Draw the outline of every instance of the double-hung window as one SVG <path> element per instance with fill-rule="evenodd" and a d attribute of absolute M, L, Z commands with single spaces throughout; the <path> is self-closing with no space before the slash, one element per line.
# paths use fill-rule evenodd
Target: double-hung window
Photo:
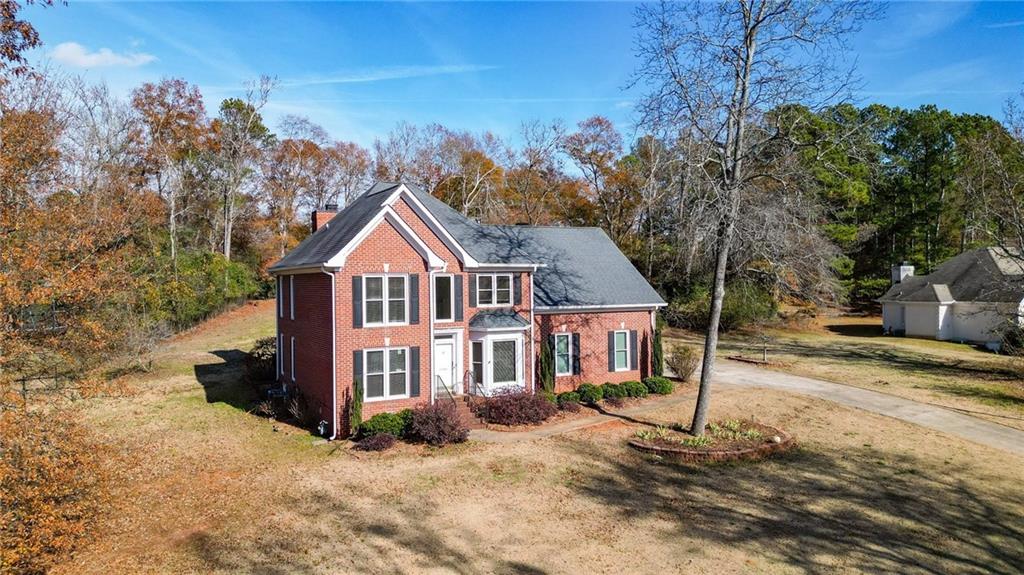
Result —
<path fill-rule="evenodd" d="M 491 306 L 508 306 L 512 304 L 512 287 L 513 283 L 511 274 L 477 274 L 477 304 L 482 307 Z"/>
<path fill-rule="evenodd" d="M 629 331 L 616 331 L 614 334 L 614 367 L 615 371 L 625 371 L 629 370 Z"/>
<path fill-rule="evenodd" d="M 565 376 L 572 375 L 572 338 L 570 333 L 559 333 L 554 335 L 555 376 Z"/>
<path fill-rule="evenodd" d="M 294 382 L 296 378 L 295 375 L 295 337 L 291 337 L 290 342 L 291 346 L 289 355 L 291 367 L 291 380 Z"/>
<path fill-rule="evenodd" d="M 365 400 L 377 400 L 405 398 L 409 396 L 408 348 L 385 348 L 385 349 L 364 350 L 364 370 L 363 379 L 365 383 Z"/>
<path fill-rule="evenodd" d="M 439 275 L 434 277 L 434 307 L 435 321 L 441 322 L 454 320 L 454 281 L 452 275 Z"/>
<path fill-rule="evenodd" d="M 363 277 L 364 307 L 365 324 L 369 326 L 376 326 L 398 324 L 404 324 L 408 322 L 407 311 L 408 287 L 406 275 L 371 275 Z"/>

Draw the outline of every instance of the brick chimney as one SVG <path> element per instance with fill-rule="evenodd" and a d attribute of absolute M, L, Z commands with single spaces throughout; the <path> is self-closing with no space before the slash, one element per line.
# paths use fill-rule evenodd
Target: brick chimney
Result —
<path fill-rule="evenodd" d="M 338 210 L 338 205 L 335 203 L 329 203 L 319 210 L 313 210 L 311 218 L 311 232 L 316 232 L 321 227 L 325 225 L 329 220 L 335 216 Z"/>

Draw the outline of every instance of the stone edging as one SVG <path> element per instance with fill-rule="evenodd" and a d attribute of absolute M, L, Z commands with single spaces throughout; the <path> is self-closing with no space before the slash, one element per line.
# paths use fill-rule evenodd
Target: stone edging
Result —
<path fill-rule="evenodd" d="M 634 438 L 628 439 L 628 444 L 635 449 L 686 463 L 704 463 L 759 459 L 783 452 L 793 447 L 796 442 L 793 436 L 777 428 L 761 424 L 765 427 L 772 429 L 782 440 L 777 444 L 769 441 L 757 446 L 740 449 L 722 450 L 707 450 L 696 448 L 680 447 L 667 447 L 659 446 Z"/>

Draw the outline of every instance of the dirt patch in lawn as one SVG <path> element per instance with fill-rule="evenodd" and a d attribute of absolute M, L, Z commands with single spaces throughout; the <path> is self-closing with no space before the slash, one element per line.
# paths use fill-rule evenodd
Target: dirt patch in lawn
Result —
<path fill-rule="evenodd" d="M 498 444 L 470 443 L 439 449 L 408 445 L 385 453 L 354 453 L 342 443 L 323 444 L 303 432 L 274 431 L 274 424 L 245 412 L 230 395 L 233 381 L 226 377 L 219 398 L 211 401 L 201 380 L 149 383 L 161 391 L 93 405 L 88 422 L 135 456 L 132 468 L 123 477 L 108 521 L 59 573 L 607 573 L 640 572 L 775 573 L 892 572 L 929 574 L 953 572 L 1020 573 L 1024 568 L 1024 492 L 1024 459 L 926 429 L 819 400 L 767 390 L 731 389 L 714 392 L 711 419 L 753 419 L 771 422 L 801 438 L 799 449 L 764 462 L 697 467 L 655 459 L 625 445 L 637 425 L 688 424 L 694 403 L 687 400 L 607 425 L 540 440 Z M 225 360 L 203 350 L 245 349 L 243 339 L 225 326 L 228 345 L 206 336 L 180 339 L 172 360 L 194 356 L 199 364 Z M 265 324 L 273 329 L 273 308 Z"/>

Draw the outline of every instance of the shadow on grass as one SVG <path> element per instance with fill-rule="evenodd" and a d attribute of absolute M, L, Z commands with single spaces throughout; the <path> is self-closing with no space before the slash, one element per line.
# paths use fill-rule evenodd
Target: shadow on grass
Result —
<path fill-rule="evenodd" d="M 885 337 L 881 325 L 874 323 L 866 323 L 862 324 L 847 324 L 829 325 L 825 328 L 830 332 L 838 335 L 850 337 L 873 338 L 878 338 Z"/>
<path fill-rule="evenodd" d="M 605 453 L 590 448 L 595 464 L 578 492 L 618 511 L 624 520 L 645 517 L 667 520 L 671 526 L 663 535 L 667 543 L 685 538 L 713 541 L 798 568 L 806 573 L 831 573 L 837 571 L 920 573 L 925 574 L 970 573 L 1018 574 L 1024 571 L 1024 491 L 964 479 L 961 472 L 931 469 L 914 457 L 893 458 L 865 447 L 833 455 L 800 449 L 766 462 L 697 467 L 652 460 L 637 454 Z M 572 449 L 588 451 L 588 443 L 581 442 Z"/>
<path fill-rule="evenodd" d="M 189 548 L 200 560 L 207 571 L 272 575 L 325 573 L 402 573 L 439 572 L 469 575 L 482 572 L 509 574 L 544 575 L 545 570 L 521 561 L 494 556 L 493 543 L 466 529 L 460 529 L 455 533 L 446 533 L 439 527 L 444 521 L 429 507 L 401 507 L 380 512 L 355 507 L 350 503 L 351 493 L 340 493 L 336 490 L 319 490 L 302 496 L 285 495 L 273 505 L 302 517 L 303 531 L 276 528 L 247 537 L 240 534 L 233 539 L 205 533 L 197 533 L 188 542 Z"/>
<path fill-rule="evenodd" d="M 232 350 L 217 350 L 209 352 L 225 361 L 218 363 L 193 365 L 196 380 L 203 386 L 207 403 L 224 403 L 243 411 L 247 411 L 258 398 L 255 389 L 243 380 L 245 352 L 236 349 Z"/>
<path fill-rule="evenodd" d="M 1016 408 L 1024 408 L 1024 395 L 1014 395 L 997 389 L 993 389 L 989 387 L 942 384 L 931 387 L 940 392 L 961 397 L 976 399 L 984 403 L 1005 407 Z"/>

